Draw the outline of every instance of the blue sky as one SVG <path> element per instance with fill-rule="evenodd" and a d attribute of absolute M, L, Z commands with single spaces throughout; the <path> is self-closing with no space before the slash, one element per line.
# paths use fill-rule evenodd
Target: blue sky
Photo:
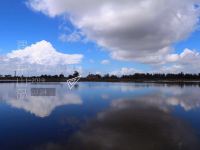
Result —
<path fill-rule="evenodd" d="M 52 9 L 47 7 L 52 5 L 50 0 L 41 0 L 39 3 L 35 0 L 2 0 L 0 7 L 0 16 L 1 20 L 0 27 L 1 38 L 0 43 L 0 52 L 3 57 L 7 57 L 7 54 L 12 53 L 13 50 L 17 50 L 17 41 L 26 40 L 29 46 L 44 40 L 52 44 L 56 51 L 63 54 L 80 54 L 84 56 L 79 63 L 74 64 L 74 66 L 80 66 L 85 75 L 90 72 L 95 73 L 99 72 L 103 74 L 108 73 L 118 74 L 123 73 L 146 72 L 177 72 L 181 71 L 188 72 L 195 72 L 199 68 L 188 69 L 187 67 L 191 65 L 193 66 L 199 63 L 198 60 L 200 56 L 197 56 L 200 49 L 199 39 L 200 35 L 200 32 L 198 28 L 198 21 L 191 21 L 191 25 L 186 26 L 175 35 L 167 35 L 166 38 L 174 36 L 172 39 L 162 40 L 171 41 L 166 44 L 150 46 L 141 47 L 141 44 L 136 47 L 138 39 L 133 35 L 138 33 L 137 37 L 143 34 L 146 36 L 154 36 L 153 33 L 146 32 L 147 27 L 142 28 L 134 27 L 134 24 L 125 20 L 128 26 L 126 33 L 130 31 L 130 35 L 123 35 L 126 29 L 124 25 L 115 28 L 118 30 L 112 32 L 109 26 L 113 26 L 116 22 L 112 24 L 108 24 L 108 29 L 104 23 L 105 20 L 100 18 L 111 14 L 111 19 L 121 17 L 116 13 L 114 17 L 111 13 L 116 11 L 114 6 L 118 7 L 119 3 L 117 2 L 110 1 L 111 7 L 110 6 L 107 13 L 107 6 L 105 12 L 98 14 L 99 12 L 95 11 L 91 12 L 84 9 L 79 12 L 76 8 L 81 6 L 75 4 L 81 2 L 76 0 L 75 0 L 73 6 L 64 8 L 60 7 Z M 69 38 L 70 34 L 78 31 L 78 38 L 73 41 L 67 40 L 61 40 L 60 36 L 65 34 L 65 38 Z M 132 3 L 124 2 L 124 8 L 118 8 L 123 10 L 127 9 L 134 10 L 137 5 L 140 6 L 140 4 L 136 4 L 132 7 Z M 100 10 L 106 6 L 103 2 L 97 5 L 93 4 L 91 7 L 88 3 L 87 8 L 93 7 Z M 84 19 L 87 13 L 88 19 L 99 18 L 101 19 L 91 20 L 99 24 L 90 23 L 91 19 L 83 23 L 83 17 Z M 190 16 L 187 16 L 187 19 L 198 19 L 200 15 L 195 13 Z M 177 4 L 176 8 L 183 10 L 179 4 L 180 0 L 176 0 Z M 134 19 L 135 16 L 134 11 L 132 14 L 128 15 L 129 19 Z M 102 33 L 96 32 L 98 31 L 92 28 L 101 28 Z M 46 4 L 43 8 L 40 8 L 40 2 Z M 150 11 L 152 6 L 147 6 L 146 10 Z M 145 43 L 153 43 L 154 39 L 149 41 L 145 41 Z M 130 37 L 129 43 L 123 39 Z M 190 57 L 194 57 L 195 62 L 190 61 Z M 162 48 L 171 49 L 163 52 Z M 67 4 L 68 0 L 60 0 Z M 163 19 L 160 24 L 155 26 L 162 26 Z M 122 33 L 118 36 L 115 32 Z M 141 29 L 141 33 L 135 31 Z M 181 53 L 186 54 L 182 58 Z M 149 19 L 145 16 L 147 19 L 141 22 L 142 23 Z M 164 58 L 162 56 L 169 56 L 170 57 Z M 113 33 L 115 37 L 110 37 Z M 184 51 L 187 47 L 189 51 Z M 172 31 L 176 31 L 176 29 L 171 29 Z M 121 45 L 117 44 L 122 41 Z M 12 55 L 15 58 L 20 56 L 16 56 Z M 191 6 L 195 4 L 191 2 Z M 188 5 L 187 1 L 184 5 Z M 44 12 L 48 9 L 48 13 Z M 155 47 L 160 47 L 157 49 L 153 48 Z M 147 59 L 152 57 L 152 60 Z M 144 49 L 145 54 L 142 53 Z M 56 4 L 52 4 L 53 7 Z M 156 12 L 152 12 L 153 15 Z M 96 16 L 92 15 L 96 13 Z M 146 22 L 150 24 L 152 22 Z M 153 54 L 156 54 L 156 58 Z M 103 60 L 106 63 L 102 63 Z M 123 20 L 119 22 L 120 24 Z M 176 68 L 177 65 L 179 69 Z"/>

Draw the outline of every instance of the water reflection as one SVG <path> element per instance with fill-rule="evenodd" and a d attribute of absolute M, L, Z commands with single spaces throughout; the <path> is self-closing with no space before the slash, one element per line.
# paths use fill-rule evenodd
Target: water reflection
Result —
<path fill-rule="evenodd" d="M 15 84 L 7 84 L 5 88 L 7 92 L 1 91 L 0 92 L 0 93 L 2 101 L 10 105 L 15 108 L 22 109 L 35 115 L 39 117 L 45 117 L 49 116 L 54 109 L 59 106 L 72 104 L 75 105 L 80 105 L 83 103 L 82 102 L 81 98 L 77 95 L 68 91 L 63 92 L 63 89 L 64 90 L 68 89 L 62 86 L 64 85 L 56 84 L 47 84 L 49 85 L 41 84 L 35 84 L 21 85 L 20 88 L 15 86 Z"/>
<path fill-rule="evenodd" d="M 56 96 L 56 88 L 31 88 L 31 96 Z"/>
<path fill-rule="evenodd" d="M 163 110 L 156 106 L 151 104 L 138 101 L 121 100 L 115 102 L 112 107 L 105 111 L 98 114 L 96 119 L 90 121 L 66 143 L 49 143 L 45 145 L 35 148 L 41 150 L 63 150 L 67 149 L 78 150 L 119 150 L 131 150 L 135 149 L 140 150 L 196 150 L 200 148 L 198 142 L 197 138 L 194 133 L 193 129 L 189 127 L 187 123 L 171 115 L 170 112 L 163 111 Z"/>
<path fill-rule="evenodd" d="M 175 87 L 165 88 L 161 87 L 159 93 L 160 93 L 159 96 L 161 97 L 157 99 L 161 99 L 164 103 L 165 102 L 169 105 L 175 106 L 179 106 L 183 108 L 186 111 L 195 110 L 193 109 L 198 109 L 200 106 L 200 93 L 199 91 L 200 89 L 196 87 L 191 87 L 179 88 Z"/>
<path fill-rule="evenodd" d="M 67 84 L 43 84 L 28 85 L 25 96 L 21 96 L 19 100 L 17 97 L 17 87 L 13 84 L 0 84 L 0 95 L 1 99 L 0 108 L 0 145 L 5 146 L 0 150 L 64 150 L 68 149 L 73 150 L 116 150 L 147 150 L 194 150 L 199 149 L 200 137 L 200 94 L 198 86 L 170 86 L 163 84 L 144 84 L 138 83 L 134 84 L 128 83 L 78 83 L 80 84 L 71 91 L 68 90 Z M 20 137 L 16 144 L 16 136 Z M 17 111 L 14 109 L 22 110 L 24 111 Z M 24 88 L 22 83 L 21 87 Z M 8 105 L 13 107 L 7 107 Z"/>

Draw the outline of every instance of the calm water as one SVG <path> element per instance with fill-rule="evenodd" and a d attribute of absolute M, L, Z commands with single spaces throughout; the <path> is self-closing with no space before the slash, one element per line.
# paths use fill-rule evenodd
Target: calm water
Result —
<path fill-rule="evenodd" d="M 172 85 L 129 83 L 80 83 L 71 90 L 68 87 L 66 83 L 42 84 L 9 84 L 0 84 L 0 150 L 86 150 L 180 150 L 199 150 L 200 138 L 200 90 L 199 86 L 185 86 L 181 87 L 177 85 Z"/>

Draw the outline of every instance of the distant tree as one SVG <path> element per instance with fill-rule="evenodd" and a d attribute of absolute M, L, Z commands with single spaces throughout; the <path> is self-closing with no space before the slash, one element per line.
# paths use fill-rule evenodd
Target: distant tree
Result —
<path fill-rule="evenodd" d="M 62 74 L 61 73 L 59 77 L 62 78 L 65 76 Z M 58 75 L 54 75 L 53 78 L 58 78 Z"/>
<path fill-rule="evenodd" d="M 78 77 L 79 76 L 79 72 L 78 71 L 74 71 L 73 76 L 74 77 Z"/>
<path fill-rule="evenodd" d="M 100 80 L 101 79 L 101 75 L 97 74 L 89 74 L 86 78 L 90 80 L 95 80 L 93 81 L 97 80 Z"/>
<path fill-rule="evenodd" d="M 105 74 L 103 77 L 103 78 L 107 79 L 111 76 L 109 74 Z"/>
<path fill-rule="evenodd" d="M 65 75 L 61 74 L 60 73 L 59 78 L 64 78 L 64 76 Z"/>
<path fill-rule="evenodd" d="M 117 79 L 119 78 L 115 75 L 111 75 L 110 78 L 113 79 Z"/>
<path fill-rule="evenodd" d="M 5 75 L 5 78 L 11 78 L 13 76 L 11 75 Z"/>
<path fill-rule="evenodd" d="M 101 79 L 102 78 L 100 74 L 97 74 L 95 75 L 97 79 Z"/>
<path fill-rule="evenodd" d="M 74 77 L 72 76 L 74 75 L 69 75 L 68 77 L 69 79 Z"/>

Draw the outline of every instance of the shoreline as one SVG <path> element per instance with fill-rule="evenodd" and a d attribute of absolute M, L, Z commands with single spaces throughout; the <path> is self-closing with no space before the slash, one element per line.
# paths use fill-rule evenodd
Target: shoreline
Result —
<path fill-rule="evenodd" d="M 200 80 L 156 80 L 158 81 L 154 80 L 89 80 L 81 79 L 77 82 L 105 82 L 110 83 L 108 82 L 113 83 L 162 83 L 160 84 L 164 83 L 175 84 L 180 84 L 185 83 L 185 84 L 189 83 L 196 84 L 200 84 Z M 63 80 L 50 80 L 40 81 L 24 80 L 16 81 L 18 80 L 0 80 L 0 83 L 49 83 L 47 82 L 53 83 L 57 83 L 68 82 L 66 81 L 70 79 L 65 79 Z"/>

